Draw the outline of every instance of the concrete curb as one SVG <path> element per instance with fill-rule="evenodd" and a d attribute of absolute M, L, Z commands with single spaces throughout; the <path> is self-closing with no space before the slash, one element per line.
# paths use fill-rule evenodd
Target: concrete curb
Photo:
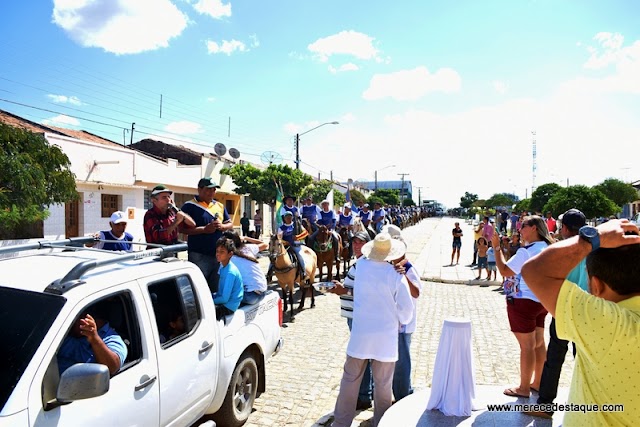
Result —
<path fill-rule="evenodd" d="M 423 276 L 420 280 L 431 282 L 449 284 L 474 285 L 500 286 L 501 282 L 496 281 L 472 280 L 448 279 L 443 279 L 439 277 L 429 277 Z"/>

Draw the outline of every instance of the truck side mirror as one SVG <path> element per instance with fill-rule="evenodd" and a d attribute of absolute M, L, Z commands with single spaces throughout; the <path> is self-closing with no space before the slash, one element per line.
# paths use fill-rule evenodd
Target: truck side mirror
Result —
<path fill-rule="evenodd" d="M 107 366 L 101 364 L 91 363 L 80 363 L 72 366 L 63 372 L 57 389 L 56 398 L 59 403 L 69 403 L 76 400 L 86 399 L 100 396 L 108 392 L 109 388 L 110 374 Z"/>

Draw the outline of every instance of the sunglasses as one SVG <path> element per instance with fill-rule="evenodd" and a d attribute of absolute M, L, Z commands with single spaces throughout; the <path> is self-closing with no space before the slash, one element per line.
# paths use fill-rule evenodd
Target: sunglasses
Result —
<path fill-rule="evenodd" d="M 521 229 L 523 229 L 523 228 L 531 226 L 531 224 L 525 223 L 526 224 L 522 224 Z"/>

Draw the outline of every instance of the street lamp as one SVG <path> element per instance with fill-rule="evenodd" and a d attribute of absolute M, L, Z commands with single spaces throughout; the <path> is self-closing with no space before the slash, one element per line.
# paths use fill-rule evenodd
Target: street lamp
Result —
<path fill-rule="evenodd" d="M 333 125 L 337 125 L 340 123 L 337 121 L 333 121 L 331 122 L 327 122 L 319 125 L 302 133 L 297 133 L 295 138 L 296 158 L 295 162 L 296 164 L 296 169 L 300 170 L 299 142 L 299 138 L 300 136 L 308 133 L 321 127 L 329 124 Z"/>
<path fill-rule="evenodd" d="M 378 187 L 377 180 L 377 176 L 378 170 L 375 170 L 374 173 L 375 178 L 374 185 L 374 191 L 377 191 Z M 383 168 L 379 169 L 380 171 L 393 167 L 395 167 L 395 165 L 389 165 Z"/>

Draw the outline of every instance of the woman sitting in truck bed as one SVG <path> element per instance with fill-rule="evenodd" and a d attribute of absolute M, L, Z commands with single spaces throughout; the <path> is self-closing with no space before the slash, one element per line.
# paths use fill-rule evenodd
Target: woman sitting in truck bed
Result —
<path fill-rule="evenodd" d="M 242 277 L 244 288 L 244 294 L 242 304 L 254 304 L 260 301 L 263 297 L 267 289 L 267 282 L 266 277 L 259 264 L 257 257 L 259 252 L 267 249 L 268 244 L 259 240 L 245 236 L 241 238 L 236 232 L 231 231 L 227 231 L 222 234 L 233 241 L 236 248 L 231 261 L 238 269 Z"/>
<path fill-rule="evenodd" d="M 243 298 L 244 291 L 242 277 L 237 267 L 230 261 L 236 249 L 232 240 L 222 236 L 216 243 L 216 257 L 220 265 L 219 273 L 220 277 L 218 291 L 212 295 L 214 304 L 216 305 L 216 315 L 219 320 L 225 316 L 233 314 L 238 308 Z"/>

